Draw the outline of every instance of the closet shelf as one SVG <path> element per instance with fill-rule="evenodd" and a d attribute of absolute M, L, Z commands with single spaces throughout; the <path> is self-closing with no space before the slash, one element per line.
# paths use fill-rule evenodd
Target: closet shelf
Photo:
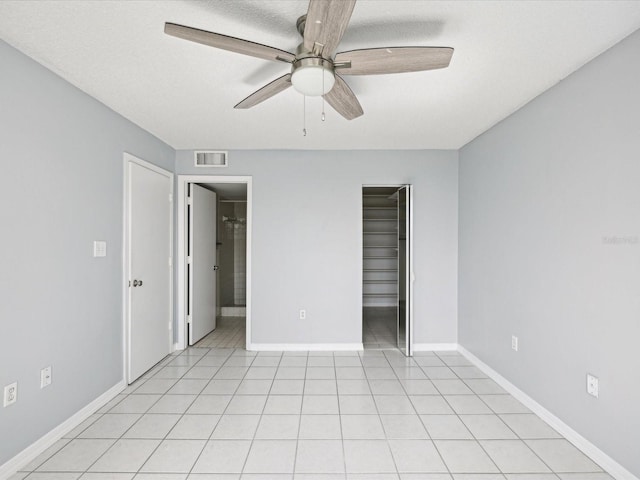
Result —
<path fill-rule="evenodd" d="M 363 306 L 370 306 L 394 304 L 398 294 L 398 265 L 398 208 L 396 203 L 389 193 L 377 193 L 387 191 L 370 189 L 367 194 L 363 192 L 362 222 L 363 238 L 363 282 Z"/>

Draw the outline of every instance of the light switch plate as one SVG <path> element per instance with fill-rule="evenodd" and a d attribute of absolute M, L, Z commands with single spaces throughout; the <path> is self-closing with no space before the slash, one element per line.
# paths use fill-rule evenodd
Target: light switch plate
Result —
<path fill-rule="evenodd" d="M 93 256 L 96 257 L 106 257 L 107 253 L 107 245 L 106 241 L 94 241 L 93 246 Z"/>
<path fill-rule="evenodd" d="M 587 374 L 587 393 L 597 398 L 599 397 L 599 379 L 591 374 Z"/>

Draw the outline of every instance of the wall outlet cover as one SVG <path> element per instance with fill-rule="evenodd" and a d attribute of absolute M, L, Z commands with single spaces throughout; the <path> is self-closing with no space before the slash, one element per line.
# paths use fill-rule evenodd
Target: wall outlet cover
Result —
<path fill-rule="evenodd" d="M 106 257 L 107 253 L 107 245 L 106 241 L 94 241 L 93 246 L 93 256 L 96 257 Z"/>
<path fill-rule="evenodd" d="M 6 407 L 17 402 L 17 382 L 14 383 L 4 386 L 3 406 Z"/>

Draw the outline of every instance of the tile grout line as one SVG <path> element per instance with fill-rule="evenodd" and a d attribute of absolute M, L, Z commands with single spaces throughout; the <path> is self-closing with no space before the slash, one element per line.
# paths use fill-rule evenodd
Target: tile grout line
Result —
<path fill-rule="evenodd" d="M 387 435 L 375 397 L 371 385 L 370 380 L 367 374 L 363 359 L 361 357 L 361 362 L 364 370 L 365 380 L 367 383 L 377 415 L 379 421 L 385 438 L 384 439 L 388 451 L 393 463 L 395 470 L 396 475 L 400 478 L 400 472 L 390 444 Z M 389 363 L 384 352 L 380 355 Z"/>
<path fill-rule="evenodd" d="M 149 406 L 147 408 L 144 412 L 133 412 L 133 414 L 140 414 L 140 417 L 118 437 L 111 439 L 103 439 L 106 440 L 113 440 L 110 446 L 89 465 L 86 469 L 82 471 L 81 475 L 84 475 L 101 459 L 120 441 L 123 440 L 123 436 L 136 424 L 140 421 L 149 410 L 162 398 L 163 394 L 159 394 L 159 398 Z M 106 412 L 105 415 L 112 410 L 126 399 L 133 395 L 135 391 L 150 380 L 153 376 L 147 376 L 151 371 L 158 370 L 158 372 L 172 361 L 175 359 L 173 359 L 165 362 L 166 358 L 159 362 L 141 377 L 145 380 L 138 388 L 134 389 L 131 393 L 127 394 L 126 398 L 119 402 Z M 143 466 L 155 452 L 162 442 L 161 440 L 144 462 L 142 464 Z M 137 475 L 141 467 L 133 474 Z M 157 367 L 161 364 L 163 365 L 159 368 Z M 122 412 L 122 414 L 127 414 L 126 412 Z"/>
<path fill-rule="evenodd" d="M 160 441 L 156 447 L 138 469 L 134 476 L 136 476 L 141 473 L 142 470 L 152 457 L 158 450 L 161 445 L 166 441 L 168 436 L 178 422 L 183 418 L 186 413 L 186 412 L 190 407 L 196 400 L 200 394 L 197 394 L 191 403 L 186 407 L 184 412 L 180 415 L 180 417 L 174 426 L 165 434 L 164 438 L 160 440 Z M 156 402 L 143 414 L 141 418 L 143 418 L 148 412 L 154 406 L 165 396 L 169 394 L 167 392 L 181 380 L 184 379 L 184 376 L 201 361 L 203 357 L 207 355 L 211 350 L 212 349 L 208 349 L 207 353 L 199 358 L 199 360 L 193 365 L 189 365 L 189 367 L 185 373 L 180 377 L 178 377 L 178 378 L 174 384 L 159 398 L 157 402 Z M 189 347 L 186 349 L 180 354 L 176 357 L 178 358 L 182 356 L 192 347 Z M 166 366 L 164 367 L 168 366 L 173 362 L 168 362 Z M 205 389 L 206 385 L 205 385 L 201 391 Z M 203 447 L 206 446 L 206 441 Z M 185 355 L 185 357 L 190 357 L 187 355 Z M 137 422 L 133 424 L 137 424 Z M 209 383 L 208 381 L 207 384 Z"/>
<path fill-rule="evenodd" d="M 218 419 L 213 427 L 209 436 L 204 442 L 203 446 L 200 452 L 191 466 L 187 474 L 186 479 L 192 474 L 193 470 L 200 459 L 204 451 L 211 440 L 211 436 L 212 437 L 223 416 L 223 413 L 221 413 Z M 223 363 L 217 368 L 216 375 L 232 357 L 236 350 L 237 349 L 233 349 L 233 351 L 228 355 Z M 215 374 L 207 383 L 193 401 L 190 406 L 202 395 L 202 393 L 207 387 L 215 378 Z M 239 385 L 231 396 L 230 403 L 235 393 L 239 387 Z M 186 408 L 183 417 L 187 412 L 190 407 Z M 211 352 L 212 348 L 208 351 Z M 228 403 L 226 409 L 228 407 Z"/>
<path fill-rule="evenodd" d="M 434 448 L 440 460 L 446 469 L 450 477 L 453 478 L 449 467 L 445 461 L 430 434 L 420 415 L 414 405 L 409 394 L 406 389 L 404 384 L 397 375 L 394 369 L 394 374 L 395 374 L 408 400 L 416 414 L 427 435 L 427 436 Z M 422 370 L 421 366 L 417 365 L 420 369 L 425 375 L 429 381 L 431 381 L 426 373 Z M 406 357 L 411 359 L 415 363 L 412 357 Z M 437 391 L 437 387 L 433 386 Z"/>
<path fill-rule="evenodd" d="M 480 443 L 480 442 L 467 426 L 462 419 L 459 414 L 445 397 L 443 393 L 442 396 L 447 403 L 453 411 L 456 417 L 465 427 L 473 439 L 491 462 L 500 474 L 504 477 L 504 473 L 494 460 Z M 474 391 L 470 389 L 473 393 L 473 395 L 467 395 L 470 397 L 476 397 L 480 402 L 484 404 L 479 396 Z M 440 357 L 436 352 L 436 356 L 444 363 L 455 373 L 446 362 L 444 359 L 440 358 Z M 475 472 L 478 473 L 485 473 L 490 474 L 496 472 Z M 463 382 L 468 389 L 470 387 L 463 381 Z M 437 446 L 434 441 L 434 445 L 437 449 Z"/>
<path fill-rule="evenodd" d="M 269 390 L 265 398 L 265 402 L 262 408 L 259 419 L 252 437 L 247 454 L 244 461 L 240 473 L 240 477 L 244 476 L 244 471 L 253 447 L 256 435 L 261 423 L 269 396 L 274 383 L 278 368 L 281 363 L 284 356 L 283 352 L 281 352 L 279 361 L 273 376 Z M 252 366 L 255 361 L 256 360 L 252 361 Z M 257 354 L 255 358 L 259 357 Z M 247 373 L 250 371 L 248 369 Z"/>
<path fill-rule="evenodd" d="M 504 477 L 504 473 L 498 466 L 493 459 L 483 447 L 460 417 L 460 415 L 447 399 L 444 394 L 440 392 L 440 389 L 434 384 L 436 388 L 446 403 L 447 403 L 454 413 L 455 417 L 458 419 L 473 438 L 473 441 L 475 441 L 500 474 Z M 435 354 L 456 376 L 458 380 L 460 380 L 456 373 L 452 370 L 450 365 L 442 358 L 436 352 Z M 483 403 L 481 398 L 470 389 L 473 393 L 473 395 L 467 395 L 470 397 L 477 397 L 480 402 Z M 439 452 L 439 449 L 434 441 L 434 445 Z M 494 472 L 483 472 L 489 474 L 496 473 Z M 463 382 L 468 389 L 469 387 Z M 481 473 L 480 471 L 475 473 Z"/>
<path fill-rule="evenodd" d="M 340 402 L 340 394 L 338 388 L 337 368 L 335 364 L 335 351 L 332 355 L 334 378 L 335 378 L 336 400 L 338 408 L 338 420 L 340 428 L 340 436 L 342 449 L 344 478 L 348 477 L 347 476 L 347 468 L 346 461 L 347 463 L 346 455 L 344 433 L 343 434 L 342 416 Z"/>

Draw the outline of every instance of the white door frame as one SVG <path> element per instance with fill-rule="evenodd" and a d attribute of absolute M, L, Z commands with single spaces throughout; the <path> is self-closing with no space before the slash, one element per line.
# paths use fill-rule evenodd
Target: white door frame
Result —
<path fill-rule="evenodd" d="M 252 283 L 251 279 L 252 225 L 252 176 L 244 176 L 200 175 L 178 175 L 177 196 L 177 217 L 178 221 L 177 252 L 178 273 L 177 284 L 177 331 L 175 349 L 182 350 L 188 346 L 187 331 L 187 293 L 186 289 L 187 267 L 187 247 L 186 243 L 187 225 L 187 196 L 189 183 L 207 184 L 212 183 L 244 183 L 247 187 L 246 252 L 246 348 L 248 349 L 251 343 Z"/>
<path fill-rule="evenodd" d="M 413 234 L 414 230 L 413 225 L 414 214 L 413 201 L 413 185 L 408 183 L 398 182 L 399 183 L 376 184 L 363 184 L 361 188 L 370 187 L 390 187 L 397 188 L 408 187 L 408 197 L 410 205 L 409 216 L 408 220 L 409 226 L 409 250 L 408 252 L 410 260 L 409 265 L 409 283 L 408 287 L 409 301 L 407 308 L 409 312 L 409 323 L 407 327 L 409 334 L 408 356 L 413 356 L 413 351 L 414 339 L 413 334 L 414 316 L 413 299 L 415 275 L 414 272 L 414 249 Z M 361 266 L 360 271 L 360 284 L 363 285 L 363 270 Z M 363 221 L 361 218 L 360 232 L 362 232 L 364 227 Z M 361 243 L 361 251 L 364 249 L 363 243 Z M 362 235 L 361 236 L 361 242 L 363 242 Z M 361 326 L 362 324 L 362 316 L 361 318 Z"/>
<path fill-rule="evenodd" d="M 173 301 L 174 284 L 173 280 L 174 276 L 173 272 L 174 228 L 173 198 L 174 186 L 174 174 L 171 172 L 124 151 L 123 156 L 123 236 L 122 243 L 123 247 L 122 254 L 122 295 L 123 355 L 123 378 L 128 381 L 129 352 L 130 302 L 129 274 L 130 248 L 129 240 L 130 236 L 130 226 L 129 209 L 130 205 L 129 190 L 129 164 L 134 163 L 169 178 L 170 182 L 170 192 L 172 203 L 170 210 L 170 229 L 169 286 L 171 294 L 169 300 L 170 320 L 173 325 L 174 306 Z M 173 327 L 169 330 L 169 335 L 173 340 Z"/>

